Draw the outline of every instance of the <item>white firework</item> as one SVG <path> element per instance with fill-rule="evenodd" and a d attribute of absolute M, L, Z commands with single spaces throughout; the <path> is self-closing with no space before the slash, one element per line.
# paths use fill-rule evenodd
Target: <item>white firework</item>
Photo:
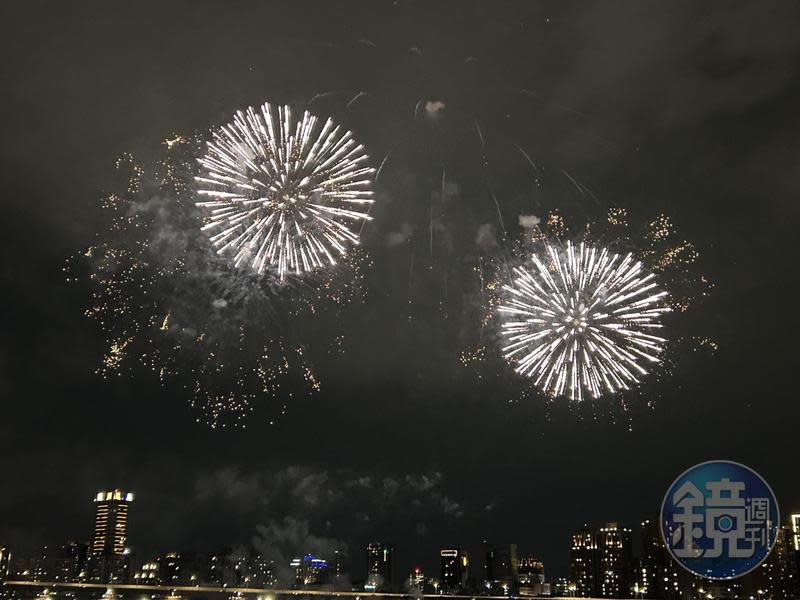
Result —
<path fill-rule="evenodd" d="M 208 232 L 218 254 L 232 253 L 235 266 L 248 266 L 260 274 L 270 268 L 276 270 L 282 281 L 288 273 L 302 274 L 337 262 L 337 257 L 346 256 L 348 245 L 360 243 L 357 225 L 371 219 L 367 211 L 372 203 L 371 176 L 373 172 L 363 146 L 355 141 L 351 132 L 337 125 L 329 117 L 324 123 L 306 111 L 295 125 L 288 105 L 274 108 L 266 102 L 259 110 L 251 108 L 236 113 L 234 122 L 220 128 L 207 145 L 207 153 L 200 159 L 199 194 L 210 199 L 196 204 L 211 211 L 202 229 Z"/>
<path fill-rule="evenodd" d="M 501 325 L 501 333 L 506 342 L 502 352 L 518 373 L 531 377 L 537 387 L 551 396 L 566 396 L 573 400 L 582 400 L 585 392 L 596 399 L 605 391 L 611 393 L 628 389 L 649 371 L 644 367 L 659 363 L 667 339 L 655 335 L 663 326 L 660 322 L 662 315 L 671 309 L 665 304 L 668 293 L 660 289 L 653 274 L 647 273 L 643 265 L 630 254 L 623 256 L 581 243 L 577 247 L 567 242 L 566 249 L 545 243 L 544 258 L 534 254 L 529 268 L 515 268 L 513 283 L 504 287 L 504 293 L 498 311 L 507 318 Z"/>

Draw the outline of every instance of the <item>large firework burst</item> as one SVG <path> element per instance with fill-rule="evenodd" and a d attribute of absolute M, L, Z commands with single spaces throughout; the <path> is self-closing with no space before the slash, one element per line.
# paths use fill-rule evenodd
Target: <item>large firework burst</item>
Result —
<path fill-rule="evenodd" d="M 593 419 L 609 418 L 613 422 L 626 422 L 630 427 L 641 409 L 650 410 L 692 381 L 698 367 L 717 352 L 718 345 L 697 315 L 703 311 L 705 299 L 713 292 L 713 284 L 705 274 L 700 251 L 692 241 L 683 236 L 668 214 L 649 215 L 612 206 L 592 220 L 551 210 L 539 216 L 525 212 L 519 216 L 520 231 L 503 247 L 483 248 L 473 267 L 473 280 L 476 285 L 474 309 L 464 313 L 479 326 L 463 329 L 463 345 L 460 354 L 461 365 L 478 379 L 485 381 L 492 393 L 501 390 L 509 404 L 522 404 L 550 419 L 564 409 L 578 416 Z M 568 386 L 560 396 L 532 376 L 516 376 L 510 385 L 506 368 L 503 348 L 511 344 L 504 331 L 504 323 L 527 318 L 499 311 L 513 295 L 505 287 L 517 287 L 516 280 L 522 276 L 514 267 L 520 268 L 534 278 L 541 277 L 532 257 L 537 257 L 557 284 L 562 286 L 550 251 L 556 251 L 563 268 L 568 240 L 577 256 L 582 243 L 585 250 L 595 249 L 595 255 L 605 249 L 609 255 L 634 256 L 634 262 L 641 262 L 641 277 L 652 272 L 658 288 L 669 291 L 657 303 L 667 309 L 654 320 L 664 328 L 645 330 L 646 334 L 667 339 L 658 343 L 657 364 L 639 355 L 636 362 L 649 373 L 645 376 L 631 367 L 630 371 L 639 381 L 627 381 L 612 394 L 603 381 L 598 399 L 592 401 L 592 391 L 582 386 L 576 391 L 584 401 L 572 401 Z M 521 353 L 509 359 L 517 367 Z"/>
<path fill-rule="evenodd" d="M 167 388 L 185 398 L 196 411 L 198 419 L 213 427 L 245 427 L 255 416 L 272 423 L 288 410 L 292 401 L 317 394 L 322 384 L 314 366 L 318 360 L 342 352 L 341 312 L 360 295 L 361 265 L 367 258 L 363 250 L 351 252 L 336 271 L 323 271 L 299 282 L 279 284 L 277 273 L 258 274 L 233 267 L 215 252 L 200 229 L 194 181 L 197 154 L 203 150 L 202 136 L 198 135 L 168 139 L 155 164 L 141 163 L 128 154 L 117 161 L 118 181 L 102 203 L 107 222 L 89 247 L 67 261 L 68 280 L 85 281 L 92 293 L 85 313 L 96 321 L 106 336 L 107 348 L 97 373 L 105 377 L 149 371 Z"/>
<path fill-rule="evenodd" d="M 203 186 L 197 193 L 210 199 L 196 204 L 210 210 L 210 215 L 202 229 L 210 233 L 210 239 L 219 254 L 232 254 L 236 266 L 248 266 L 259 273 L 270 267 L 276 269 L 282 281 L 289 272 L 299 274 L 336 263 L 336 257 L 345 256 L 348 245 L 360 243 L 357 225 L 370 218 L 366 210 L 373 201 L 370 188 L 373 169 L 367 165 L 368 158 L 362 145 L 357 143 L 350 132 L 328 119 L 324 123 L 306 111 L 295 125 L 289 106 L 274 108 L 266 102 L 258 111 L 251 107 L 236 114 L 234 121 L 217 131 L 207 146 L 207 152 L 199 161 L 203 173 L 195 179 Z"/>
<path fill-rule="evenodd" d="M 647 273 L 642 263 L 629 254 L 623 256 L 602 248 L 580 243 L 577 247 L 568 242 L 564 248 L 546 243 L 544 256 L 533 254 L 530 266 L 514 268 L 513 284 L 503 286 L 504 297 L 498 310 L 506 319 L 501 326 L 501 334 L 507 340 L 502 352 L 519 373 L 531 377 L 539 388 L 553 396 L 567 396 L 574 400 L 582 400 L 585 392 L 597 399 L 605 391 L 612 393 L 629 388 L 647 373 L 648 366 L 659 362 L 666 339 L 655 334 L 662 328 L 661 317 L 671 309 L 665 303 L 667 292 L 660 289 L 652 273 Z"/>

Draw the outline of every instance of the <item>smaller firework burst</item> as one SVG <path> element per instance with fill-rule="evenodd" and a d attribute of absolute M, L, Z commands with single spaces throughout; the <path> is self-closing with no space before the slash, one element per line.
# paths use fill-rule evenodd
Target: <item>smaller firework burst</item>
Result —
<path fill-rule="evenodd" d="M 629 389 L 647 374 L 649 366 L 659 363 L 667 339 L 656 334 L 662 329 L 661 317 L 671 309 L 666 305 L 667 293 L 660 289 L 652 273 L 647 273 L 642 263 L 629 254 L 622 256 L 604 248 L 582 243 L 575 246 L 568 242 L 564 248 L 545 242 L 543 255 L 533 254 L 530 265 L 514 268 L 513 283 L 504 286 L 499 312 L 503 318 L 501 333 L 506 342 L 502 352 L 518 373 L 532 378 L 536 386 L 551 396 L 564 396 L 580 401 L 586 393 L 597 399 L 605 392 L 612 393 Z"/>

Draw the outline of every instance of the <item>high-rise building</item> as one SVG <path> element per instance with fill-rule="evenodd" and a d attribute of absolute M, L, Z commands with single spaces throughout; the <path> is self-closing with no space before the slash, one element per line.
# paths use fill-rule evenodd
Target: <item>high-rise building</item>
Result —
<path fill-rule="evenodd" d="M 182 579 L 181 566 L 181 555 L 177 552 L 169 552 L 156 560 L 159 566 L 158 572 L 162 585 L 181 585 L 185 583 Z"/>
<path fill-rule="evenodd" d="M 96 517 L 91 549 L 92 555 L 122 555 L 127 541 L 128 509 L 130 504 L 133 500 L 133 494 L 124 492 L 118 489 L 111 491 L 100 492 L 95 496 Z"/>
<path fill-rule="evenodd" d="M 440 589 L 445 593 L 454 593 L 462 591 L 467 586 L 469 563 L 469 558 L 467 552 L 463 550 L 450 548 L 440 550 L 441 565 L 440 578 Z"/>
<path fill-rule="evenodd" d="M 561 577 L 552 582 L 551 591 L 552 595 L 558 597 L 575 597 L 576 595 L 575 584 L 568 579 Z"/>
<path fill-rule="evenodd" d="M 486 583 L 492 593 L 501 594 L 514 594 L 518 585 L 518 557 L 516 544 L 502 545 L 497 545 L 485 543 L 486 557 L 485 567 L 486 573 Z"/>
<path fill-rule="evenodd" d="M 297 587 L 302 587 L 317 586 L 328 583 L 332 574 L 332 570 L 327 560 L 318 558 L 311 554 L 307 554 L 300 558 L 296 558 L 292 560 L 290 564 L 295 570 L 295 583 Z"/>
<path fill-rule="evenodd" d="M 518 563 L 518 572 L 519 580 L 521 585 L 531 585 L 537 583 L 544 583 L 545 579 L 543 562 L 533 555 L 519 556 Z"/>
<path fill-rule="evenodd" d="M 211 585 L 221 587 L 233 585 L 233 578 L 230 557 L 231 553 L 231 549 L 223 549 L 222 551 L 208 555 L 203 580 Z"/>
<path fill-rule="evenodd" d="M 211 583 L 219 585 L 235 585 L 236 581 L 232 578 L 226 581 L 205 581 L 208 575 L 206 559 L 193 553 L 182 553 L 171 551 L 160 557 L 144 562 L 133 573 L 133 582 L 142 585 L 198 586 L 202 583 Z"/>
<path fill-rule="evenodd" d="M 778 528 L 775 544 L 767 558 L 758 568 L 745 577 L 749 593 L 754 596 L 766 596 L 771 600 L 797 600 L 800 596 L 800 574 L 798 570 L 797 552 L 794 548 L 793 531 L 791 525 Z"/>
<path fill-rule="evenodd" d="M 5 581 L 9 575 L 11 558 L 11 552 L 9 548 L 5 546 L 0 545 L 0 582 Z"/>
<path fill-rule="evenodd" d="M 632 583 L 634 595 L 649 598 L 671 600 L 680 598 L 681 594 L 680 578 L 681 574 L 680 569 L 671 558 L 666 547 L 663 542 L 658 521 L 654 519 L 648 519 L 641 522 L 640 531 L 642 550 L 642 554 L 637 562 Z"/>
<path fill-rule="evenodd" d="M 143 563 L 140 568 L 135 571 L 133 577 L 133 583 L 139 585 L 161 585 L 161 579 L 159 571 L 160 565 L 156 560 Z"/>
<path fill-rule="evenodd" d="M 792 531 L 792 541 L 794 550 L 800 552 L 800 513 L 792 514 L 790 518 L 791 522 L 790 526 Z"/>
<path fill-rule="evenodd" d="M 125 578 L 124 572 L 128 569 L 128 551 L 126 547 L 128 527 L 128 509 L 134 498 L 133 494 L 119 489 L 98 492 L 94 500 L 96 509 L 94 530 L 90 550 L 90 575 L 93 580 L 107 583 Z"/>
<path fill-rule="evenodd" d="M 410 573 L 407 586 L 409 590 L 420 594 L 424 593 L 426 581 L 425 580 L 425 576 L 420 566 L 415 566 Z"/>
<path fill-rule="evenodd" d="M 394 545 L 385 543 L 375 542 L 367 545 L 367 579 L 365 585 L 365 589 L 369 591 L 384 591 L 392 588 L 393 584 Z"/>
<path fill-rule="evenodd" d="M 261 555 L 255 555 L 250 562 L 250 587 L 267 588 L 274 587 L 277 583 L 274 561 L 268 559 Z"/>
<path fill-rule="evenodd" d="M 35 559 L 33 571 L 33 581 L 50 581 L 56 579 L 56 573 L 58 569 L 58 562 L 51 548 L 46 545 L 44 545 L 41 554 Z"/>
<path fill-rule="evenodd" d="M 519 557 L 518 564 L 518 571 L 521 596 L 549 596 L 551 592 L 550 585 L 545 583 L 545 575 L 543 562 L 533 555 L 527 555 Z"/>
<path fill-rule="evenodd" d="M 198 556 L 190 554 L 180 554 L 179 569 L 182 585 L 197 585 L 198 581 L 221 587 L 261 587 L 261 584 L 254 584 L 256 580 L 265 581 L 272 580 L 271 561 L 265 561 L 260 556 L 258 564 L 246 553 L 234 551 L 229 548 L 224 548 L 220 552 L 208 555 L 202 561 Z M 264 568 L 270 569 L 269 576 L 265 578 Z M 299 565 L 291 565 L 297 571 Z"/>
<path fill-rule="evenodd" d="M 587 524 L 573 534 L 570 552 L 569 579 L 575 597 L 590 597 L 596 595 L 597 585 L 597 543 L 595 533 L 590 530 Z"/>
<path fill-rule="evenodd" d="M 212 561 L 208 555 L 202 555 L 191 552 L 184 552 L 170 551 L 142 566 L 142 575 L 144 579 L 157 579 L 161 585 L 188 586 L 197 586 L 204 582 L 211 582 L 210 578 Z M 231 576 L 231 579 L 219 584 L 235 585 L 235 578 Z"/>
<path fill-rule="evenodd" d="M 332 565 L 334 577 L 338 578 L 344 576 L 347 568 L 346 563 L 346 557 L 345 552 L 341 549 L 334 550 L 333 565 Z"/>
<path fill-rule="evenodd" d="M 632 554 L 631 531 L 612 522 L 599 530 L 596 538 L 597 542 L 597 595 L 606 598 L 618 598 L 629 597 L 631 593 Z"/>
<path fill-rule="evenodd" d="M 61 551 L 56 560 L 56 567 L 53 574 L 53 581 L 76 582 L 82 582 L 88 579 L 89 544 L 83 542 L 69 541 L 61 547 Z"/>

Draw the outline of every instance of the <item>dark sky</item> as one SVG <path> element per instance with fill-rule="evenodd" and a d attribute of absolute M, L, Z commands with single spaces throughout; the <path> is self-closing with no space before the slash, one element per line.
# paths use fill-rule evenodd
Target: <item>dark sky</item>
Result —
<path fill-rule="evenodd" d="M 371 538 L 395 541 L 402 570 L 416 562 L 434 570 L 440 546 L 458 544 L 476 550 L 481 539 L 510 542 L 539 555 L 554 574 L 565 571 L 569 533 L 582 523 L 618 520 L 632 526 L 655 512 L 672 478 L 697 461 L 725 457 L 751 465 L 769 480 L 785 513 L 800 510 L 796 441 L 800 416 L 796 395 L 798 316 L 797 220 L 800 189 L 800 8 L 793 3 L 532 2 L 395 2 L 2 3 L 2 94 L 0 258 L 3 298 L 0 316 L 0 542 L 27 552 L 42 544 L 89 536 L 92 495 L 103 486 L 122 486 L 137 491 L 130 540 L 143 554 L 169 548 L 209 548 L 248 543 L 254 536 L 325 547 L 348 542 L 356 575 L 362 568 L 364 543 Z M 183 402 L 145 375 L 102 380 L 93 375 L 103 351 L 103 336 L 83 314 L 88 289 L 64 284 L 63 260 L 89 243 L 102 220 L 99 202 L 120 152 L 153 157 L 173 132 L 192 132 L 226 120 L 238 108 L 268 100 L 301 105 L 330 89 L 349 92 L 319 105 L 350 126 L 378 159 L 402 140 L 379 188 L 375 222 L 364 241 L 374 252 L 374 298 L 363 319 L 348 323 L 355 348 L 346 359 L 322 366 L 324 390 L 312 399 L 290 403 L 288 416 L 271 427 L 256 420 L 245 430 L 215 432 L 197 423 Z M 489 173 L 510 230 L 522 213 L 559 207 L 577 219 L 600 206 L 621 205 L 648 217 L 665 211 L 700 250 L 703 270 L 715 283 L 714 293 L 689 322 L 715 337 L 721 348 L 713 359 L 688 357 L 652 410 L 627 420 L 585 419 L 559 405 L 544 411 L 541 398 L 509 404 L 513 385 L 500 378 L 479 384 L 457 366 L 454 329 L 435 316 L 441 292 L 432 271 L 453 255 L 427 256 L 409 300 L 409 248 L 423 248 L 431 195 L 440 187 L 442 162 L 457 195 L 443 222 L 457 252 L 497 215 L 482 173 Z M 564 169 L 591 189 L 597 200 L 532 197 L 522 162 L 509 159 L 509 140 L 522 144 L 555 172 Z M 435 136 L 412 117 L 418 98 L 445 102 L 445 118 Z M 404 224 L 420 239 L 395 249 L 383 242 Z M 470 114 L 478 117 L 491 163 L 485 169 Z M 369 93 L 348 108 L 344 104 L 361 90 Z"/>

